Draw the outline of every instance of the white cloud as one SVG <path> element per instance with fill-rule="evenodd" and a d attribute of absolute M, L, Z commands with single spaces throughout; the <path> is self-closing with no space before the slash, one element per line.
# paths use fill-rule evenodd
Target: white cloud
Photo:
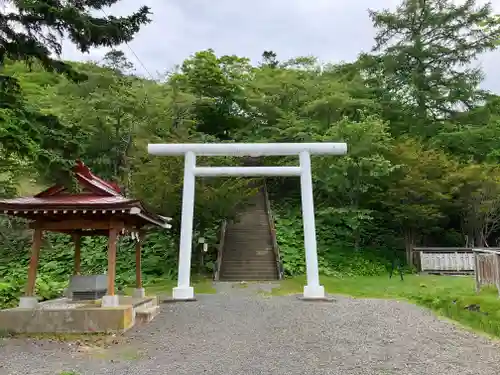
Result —
<path fill-rule="evenodd" d="M 368 8 L 393 8 L 400 2 L 396 0 L 380 0 L 375 3 L 371 0 L 261 0 L 247 1 L 221 0 L 212 1 L 200 0 L 123 0 L 107 12 L 117 15 L 129 14 L 141 5 L 148 5 L 153 13 L 152 22 L 142 28 L 135 39 L 129 45 L 151 73 L 163 72 L 182 62 L 187 57 L 197 51 L 212 48 L 219 54 L 234 54 L 248 57 L 257 62 L 264 50 L 274 50 L 280 59 L 308 55 L 315 55 L 322 61 L 354 60 L 360 52 L 369 50 L 372 44 L 374 32 L 367 13 Z M 484 55 L 480 60 L 487 76 L 484 87 L 500 93 L 500 77 L 497 73 L 496 64 L 500 57 L 500 51 Z M 63 58 L 77 60 L 101 60 L 107 50 L 101 49 L 93 49 L 90 54 L 82 55 L 70 43 L 64 42 Z M 126 46 L 121 47 L 130 60 L 136 63 L 138 73 L 147 74 Z M 500 11 L 500 0 L 494 0 L 494 7 Z"/>

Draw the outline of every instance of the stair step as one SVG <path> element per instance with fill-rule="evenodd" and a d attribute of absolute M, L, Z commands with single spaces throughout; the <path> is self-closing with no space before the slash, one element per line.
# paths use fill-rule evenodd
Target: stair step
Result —
<path fill-rule="evenodd" d="M 252 224 L 248 224 L 244 225 L 240 226 L 242 227 L 228 228 L 227 230 L 227 234 L 238 233 L 251 233 L 255 232 L 260 233 L 270 233 L 269 226 L 268 224 L 258 225 L 259 226 Z"/>
<path fill-rule="evenodd" d="M 229 244 L 223 254 L 223 257 L 225 254 L 242 255 L 250 255 L 252 254 L 258 257 L 263 256 L 270 254 L 275 254 L 273 249 L 267 248 L 260 246 L 248 246 L 244 244 L 234 244 L 234 246 L 230 245 Z"/>
<path fill-rule="evenodd" d="M 263 188 L 259 193 L 252 198 L 249 206 L 241 208 L 241 212 L 237 215 L 235 220 L 228 224 L 226 234 L 221 262 L 221 271 L 220 280 L 236 281 L 253 280 L 257 281 L 272 280 L 278 280 L 278 272 L 275 252 L 273 246 L 273 239 L 269 224 L 269 218 L 265 201 Z"/>
<path fill-rule="evenodd" d="M 248 242 L 235 242 L 227 244 L 224 253 L 234 252 L 241 253 L 241 254 L 246 253 L 256 252 L 263 253 L 265 252 L 270 253 L 274 253 L 273 248 L 267 244 L 261 244 L 253 242 L 254 243 Z"/>
<path fill-rule="evenodd" d="M 222 264 L 234 266 L 242 266 L 240 267 L 249 266 L 265 266 L 270 264 L 274 264 L 273 265 L 277 263 L 274 257 L 270 258 L 272 257 L 264 259 L 260 258 L 252 259 L 237 259 L 223 258 L 222 260 Z"/>
<path fill-rule="evenodd" d="M 228 252 L 249 253 L 253 252 L 266 253 L 274 253 L 273 247 L 268 244 L 263 243 L 249 242 L 234 242 L 228 243 L 226 247 L 224 252 Z"/>
<path fill-rule="evenodd" d="M 254 222 L 250 223 L 245 223 L 240 226 L 235 226 L 231 228 L 228 228 L 228 230 L 233 231 L 239 231 L 237 232 L 244 231 L 242 232 L 249 231 L 260 230 L 265 231 L 263 230 L 268 230 L 269 224 L 264 223 L 260 224 L 257 224 Z"/>
<path fill-rule="evenodd" d="M 268 263 L 272 263 L 275 264 L 276 262 L 274 257 L 260 258 L 239 257 L 227 257 L 222 259 L 221 267 L 223 267 L 225 263 L 226 264 L 233 264 L 229 262 L 257 262 L 261 260 L 265 260 L 267 264 Z"/>
<path fill-rule="evenodd" d="M 135 310 L 136 320 L 136 324 L 142 324 L 147 323 L 151 321 L 159 314 L 160 310 L 160 306 L 156 305 L 152 305 L 154 306 L 147 307 L 141 306 L 136 308 Z"/>
<path fill-rule="evenodd" d="M 273 267 L 263 268 L 225 268 L 221 268 L 221 274 L 225 275 L 232 274 L 274 274 L 278 271 L 276 266 Z"/>
<path fill-rule="evenodd" d="M 244 215 L 238 217 L 229 224 L 232 225 L 237 225 L 243 223 L 241 222 L 250 221 L 254 221 L 259 220 L 259 222 L 269 222 L 269 219 L 266 212 L 253 212 L 252 213 L 248 213 Z"/>
<path fill-rule="evenodd" d="M 239 229 L 232 229 L 227 231 L 226 234 L 227 237 L 236 236 L 270 236 L 271 233 L 268 226 L 264 226 L 260 228 L 249 228 L 247 227 Z"/>
<path fill-rule="evenodd" d="M 271 243 L 271 235 L 268 233 L 256 234 L 258 233 L 252 234 L 243 234 L 243 233 L 236 235 L 234 232 L 232 235 L 228 236 L 225 238 L 225 242 L 232 241 L 258 241 L 262 242 Z"/>
<path fill-rule="evenodd" d="M 243 276 L 251 276 L 260 277 L 264 276 L 268 277 L 269 276 L 273 276 L 277 275 L 277 270 L 272 270 L 274 271 L 248 271 L 244 272 L 240 271 L 231 271 L 221 272 L 222 277 Z"/>
<path fill-rule="evenodd" d="M 255 237 L 256 238 L 251 238 L 244 236 L 238 237 L 234 237 L 226 238 L 224 242 L 225 242 L 225 244 L 235 243 L 233 244 L 243 245 L 247 243 L 255 244 L 259 247 L 272 247 L 272 241 L 269 235 L 267 234 L 265 235 L 264 235 L 259 238 Z"/>
<path fill-rule="evenodd" d="M 234 253 L 239 254 L 257 254 L 261 255 L 268 254 L 274 254 L 274 250 L 268 246 L 257 246 L 249 244 L 231 244 L 226 247 L 224 254 Z"/>
<path fill-rule="evenodd" d="M 243 247 L 268 248 L 273 248 L 272 241 L 264 238 L 256 239 L 257 238 L 252 239 L 242 238 L 233 238 L 229 239 L 226 239 L 225 242 L 228 246 L 233 245 L 235 245 L 239 247 Z"/>
<path fill-rule="evenodd" d="M 273 275 L 277 273 L 277 267 L 273 267 L 275 268 L 265 269 L 232 269 L 234 268 L 228 269 L 221 269 L 221 274 L 224 275 L 246 275 L 244 274 L 253 275 Z"/>
<path fill-rule="evenodd" d="M 223 259 L 221 267 L 225 269 L 230 269 L 239 270 L 237 269 L 245 270 L 249 270 L 260 269 L 264 270 L 271 269 L 271 270 L 276 268 L 276 262 L 271 261 L 256 263 L 258 262 L 250 262 L 230 261 L 226 261 L 225 263 Z"/>
<path fill-rule="evenodd" d="M 264 266 L 270 264 L 277 264 L 275 256 L 264 257 L 260 256 L 260 257 L 232 257 L 228 256 L 222 258 L 222 264 L 225 264 L 235 266 L 252 266 L 259 265 Z"/>
<path fill-rule="evenodd" d="M 253 242 L 254 243 L 244 242 L 235 242 L 227 244 L 224 252 L 226 253 L 232 252 L 245 253 L 258 252 L 263 253 L 265 252 L 274 253 L 274 249 L 267 244 L 261 244 Z"/>
<path fill-rule="evenodd" d="M 277 275 L 275 276 L 222 276 L 221 274 L 220 280 L 223 281 L 270 281 L 277 280 L 279 279 Z"/>
<path fill-rule="evenodd" d="M 256 260 L 263 259 L 261 260 L 274 259 L 275 255 L 273 251 L 268 251 L 256 252 L 255 250 L 241 251 L 241 249 L 237 250 L 227 251 L 223 254 L 222 255 L 222 259 L 237 258 L 245 258 L 251 260 Z"/>
<path fill-rule="evenodd" d="M 268 264 L 277 262 L 273 256 L 272 261 L 271 261 L 267 259 L 262 259 L 261 257 L 252 259 L 253 260 L 230 260 L 227 258 L 223 257 L 222 260 L 223 263 L 238 265 L 254 265 L 259 264 L 263 265 Z"/>
<path fill-rule="evenodd" d="M 257 218 L 253 217 L 255 218 L 248 218 L 248 220 L 246 220 L 236 223 L 232 223 L 227 226 L 228 229 L 235 229 L 256 228 L 264 228 L 269 226 L 269 221 L 265 218 Z"/>
<path fill-rule="evenodd" d="M 275 256 L 274 253 L 260 254 L 243 254 L 235 252 L 231 253 L 229 253 L 223 254 L 222 260 L 225 261 L 231 261 L 229 260 L 238 261 L 250 261 L 248 262 L 263 260 L 268 261 L 275 260 Z"/>
<path fill-rule="evenodd" d="M 222 258 L 222 260 L 221 267 L 229 262 L 256 262 L 260 260 L 264 260 L 268 263 L 276 263 L 276 258 L 272 257 L 262 257 L 258 258 L 242 257 L 225 257 L 227 258 Z"/>
<path fill-rule="evenodd" d="M 220 274 L 224 276 L 239 275 L 255 275 L 260 276 L 264 275 L 267 276 L 271 275 L 276 275 L 277 273 L 277 269 L 275 266 L 274 268 L 264 269 L 221 269 Z"/>

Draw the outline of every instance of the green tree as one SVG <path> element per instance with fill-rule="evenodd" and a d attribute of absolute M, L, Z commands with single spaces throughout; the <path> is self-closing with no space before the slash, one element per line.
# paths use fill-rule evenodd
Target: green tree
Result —
<path fill-rule="evenodd" d="M 74 159 L 80 154 L 79 129 L 70 124 L 61 123 L 55 115 L 42 113 L 36 108 L 30 107 L 24 100 L 20 86 L 16 79 L 4 73 L 4 66 L 7 60 L 23 61 L 30 65 L 39 64 L 47 70 L 65 74 L 73 80 L 79 81 L 86 78 L 70 65 L 51 56 L 61 54 L 61 46 L 58 37 L 68 36 L 81 52 L 87 52 L 94 46 L 113 46 L 131 40 L 142 25 L 148 22 L 149 9 L 145 7 L 127 17 L 106 16 L 101 18 L 92 16 L 91 12 L 115 4 L 119 0 L 112 0 L 67 2 L 59 1 L 15 0 L 6 2 L 5 11 L 0 14 L 0 22 L 3 38 L 0 50 L 0 143 L 4 156 L 16 155 L 20 158 L 29 158 L 47 174 L 58 180 L 67 179 L 67 175 L 61 171 L 67 170 Z"/>
<path fill-rule="evenodd" d="M 479 6 L 475 0 L 467 0 L 458 4 L 451 0 L 403 0 L 394 12 L 388 10 L 378 11 L 370 10 L 370 16 L 377 31 L 373 51 L 377 54 L 364 59 L 371 62 L 370 76 L 384 93 L 404 105 L 407 118 L 409 113 L 414 113 L 413 119 L 399 124 L 405 127 L 396 131 L 428 136 L 434 135 L 441 126 L 440 120 L 448 118 L 459 110 L 472 108 L 484 98 L 484 93 L 477 88 L 483 77 L 481 69 L 471 67 L 471 63 L 482 53 L 496 48 L 500 37 L 500 25 L 492 11 L 491 3 Z"/>
<path fill-rule="evenodd" d="M 446 154 L 439 150 L 433 149 L 414 139 L 408 138 L 397 142 L 391 151 L 392 155 L 391 159 L 398 163 L 398 167 L 394 169 L 386 184 L 386 189 L 374 197 L 378 200 L 378 211 L 387 218 L 389 225 L 394 227 L 404 239 L 407 264 L 413 264 L 413 247 L 417 245 L 423 234 L 427 234 L 446 217 L 445 210 L 449 207 L 451 183 L 450 176 L 456 169 L 456 163 L 449 159 Z"/>
<path fill-rule="evenodd" d="M 274 68 L 278 67 L 279 63 L 277 59 L 277 55 L 275 52 L 271 51 L 264 51 L 262 55 L 262 59 L 261 66 L 264 67 Z"/>
<path fill-rule="evenodd" d="M 353 234 L 353 244 L 355 249 L 359 249 L 361 242 L 361 233 L 365 222 L 372 220 L 372 213 L 369 207 L 369 203 L 374 195 L 379 193 L 384 181 L 398 167 L 388 158 L 392 147 L 392 139 L 389 133 L 387 124 L 374 117 L 368 117 L 359 122 L 341 121 L 331 127 L 326 134 L 316 139 L 324 141 L 333 139 L 345 141 L 349 146 L 349 154 L 336 160 L 324 156 L 315 162 L 315 183 L 322 192 L 320 196 L 326 201 L 330 214 L 340 214 L 344 215 Z M 331 206 L 338 208 L 332 211 Z"/>
<path fill-rule="evenodd" d="M 500 229 L 500 169 L 497 165 L 479 164 L 469 164 L 463 166 L 452 175 L 453 183 L 452 193 L 455 199 L 455 206 L 458 210 L 460 215 L 462 231 L 466 240 L 466 245 L 473 247 L 483 247 L 488 246 L 492 235 Z"/>
<path fill-rule="evenodd" d="M 110 47 L 131 41 L 142 25 L 149 22 L 149 8 L 144 6 L 130 16 L 122 17 L 109 16 L 97 17 L 92 15 L 92 11 L 98 11 L 117 3 L 121 0 L 84 0 L 71 2 L 56 0 L 49 1 L 31 0 L 6 0 L 4 6 L 5 11 L 0 14 L 3 38 L 0 50 L 0 65 L 4 65 L 5 59 L 18 60 L 23 60 L 29 63 L 39 60 L 45 69 L 70 74 L 73 78 L 75 72 L 70 65 L 52 57 L 52 53 L 59 57 L 62 51 L 60 39 L 67 36 L 77 47 L 81 52 L 88 52 L 91 47 Z"/>
<path fill-rule="evenodd" d="M 113 49 L 105 54 L 102 63 L 103 65 L 112 69 L 119 75 L 131 73 L 134 69 L 134 65 L 128 60 L 123 52 L 119 50 Z"/>
<path fill-rule="evenodd" d="M 192 58 L 183 61 L 180 73 L 172 77 L 172 82 L 178 88 L 194 95 L 197 99 L 194 109 L 197 122 L 197 131 L 215 136 L 220 139 L 231 139 L 232 132 L 242 127 L 248 121 L 243 114 L 247 108 L 245 100 L 245 88 L 252 76 L 251 72 L 252 68 L 247 58 L 240 58 L 236 56 L 225 56 L 217 57 L 212 49 L 196 53 Z"/>

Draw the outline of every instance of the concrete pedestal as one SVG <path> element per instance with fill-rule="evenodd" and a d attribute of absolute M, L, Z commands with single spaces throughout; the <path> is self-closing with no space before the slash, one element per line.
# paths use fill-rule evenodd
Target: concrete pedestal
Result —
<path fill-rule="evenodd" d="M 133 295 L 131 295 L 135 298 L 144 298 L 145 296 L 145 289 L 143 288 L 136 288 L 135 290 L 134 288 Z"/>
<path fill-rule="evenodd" d="M 108 296 L 110 295 L 106 295 L 102 297 L 102 300 L 101 307 L 118 307 L 119 305 L 119 297 L 118 295 Z"/>
<path fill-rule="evenodd" d="M 173 288 L 172 298 L 175 300 L 190 300 L 194 299 L 194 288 L 192 287 L 177 287 Z"/>
<path fill-rule="evenodd" d="M 25 296 L 21 297 L 20 296 L 19 308 L 23 308 L 32 309 L 36 308 L 38 305 L 38 300 L 36 297 L 32 297 Z"/>
<path fill-rule="evenodd" d="M 306 299 L 324 299 L 325 297 L 325 291 L 323 286 L 319 285 L 308 285 L 304 286 L 304 291 L 303 298 Z"/>

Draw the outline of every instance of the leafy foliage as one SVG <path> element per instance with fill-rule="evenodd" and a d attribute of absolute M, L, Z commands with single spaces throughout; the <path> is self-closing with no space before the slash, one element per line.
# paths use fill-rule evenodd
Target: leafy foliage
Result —
<path fill-rule="evenodd" d="M 60 296 L 73 272 L 74 247 L 69 236 L 49 235 L 46 239 L 41 254 L 36 287 L 36 295 L 43 299 L 48 299 Z M 29 249 L 29 239 L 21 236 L 16 242 L 26 245 L 16 251 L 9 245 L 0 250 L 1 261 L 0 266 L 0 306 L 8 306 L 15 303 L 24 290 L 30 254 Z M 154 232 L 147 236 L 144 244 L 142 268 L 144 281 L 146 285 L 160 278 L 172 278 L 176 276 L 177 249 L 174 239 L 164 233 Z M 107 264 L 107 240 L 103 237 L 83 237 L 82 242 L 81 262 L 82 274 L 101 274 L 106 272 Z M 117 260 L 116 280 L 119 290 L 129 285 L 134 285 L 135 279 L 135 244 L 128 238 L 120 238 Z"/>
<path fill-rule="evenodd" d="M 320 273 L 329 276 L 377 275 L 386 272 L 390 261 L 387 252 L 368 249 L 354 253 L 346 240 L 357 228 L 357 221 L 349 211 L 323 209 L 317 210 L 317 224 L 318 258 Z M 278 243 L 285 273 L 288 276 L 300 275 L 305 273 L 305 252 L 303 246 L 303 233 L 301 215 L 296 206 L 287 205 L 279 207 L 274 207 Z"/>
<path fill-rule="evenodd" d="M 387 10 L 369 12 L 377 33 L 373 50 L 376 55 L 366 57 L 369 75 L 390 99 L 401 103 L 407 114 L 412 113 L 413 122 L 405 121 L 397 131 L 416 135 L 433 136 L 442 124 L 440 120 L 448 118 L 458 111 L 474 108 L 486 94 L 477 88 L 483 77 L 481 69 L 470 67 L 479 54 L 496 48 L 500 39 L 500 25 L 497 19 L 492 13 L 492 8 L 490 3 L 478 6 L 476 0 L 467 0 L 458 4 L 451 0 L 424 1 L 420 0 L 403 0 L 394 12 Z"/>
<path fill-rule="evenodd" d="M 33 29 L 10 33 L 3 54 L 0 88 L 0 157 L 1 197 L 23 194 L 27 179 L 35 179 L 39 188 L 67 178 L 64 173 L 77 155 L 99 175 L 120 184 L 126 194 L 142 200 L 156 212 L 174 218 L 174 228 L 168 236 L 153 233 L 144 250 L 144 272 L 147 279 L 174 277 L 176 270 L 176 240 L 179 232 L 183 167 L 181 158 L 152 158 L 145 153 L 147 143 L 276 142 L 347 141 L 349 150 L 345 157 L 313 157 L 313 172 L 320 268 L 324 275 L 379 275 L 396 256 L 412 265 L 412 248 L 416 245 L 452 246 L 497 244 L 500 231 L 500 174 L 497 166 L 500 155 L 500 97 L 478 88 L 484 74 L 469 65 L 480 53 L 497 48 L 500 38 L 499 19 L 487 4 L 479 6 L 472 0 L 456 4 L 450 0 L 425 1 L 403 0 L 395 11 L 369 11 L 377 33 L 373 51 L 350 63 L 321 65 L 314 57 L 298 57 L 284 61 L 272 50 L 264 51 L 261 64 L 254 66 L 247 57 L 218 55 L 212 50 L 199 51 L 185 60 L 176 71 L 157 81 L 134 76 L 134 65 L 117 48 L 110 51 L 103 60 L 89 63 L 62 62 L 48 54 L 60 48 L 50 36 L 45 40 L 36 28 L 44 24 L 54 36 L 62 30 L 69 31 L 78 47 L 84 51 L 91 45 L 113 46 L 131 38 L 148 17 L 146 7 L 125 18 L 96 18 L 88 12 L 117 2 L 113 0 L 71 2 L 9 1 L 23 11 L 1 15 Z M 254 193 L 245 179 L 202 178 L 197 181 L 194 232 L 212 245 L 203 265 L 198 262 L 196 249 L 193 265 L 201 272 L 212 270 L 218 231 L 221 221 L 234 215 L 236 207 Z M 287 276 L 305 273 L 298 179 L 268 179 L 276 213 L 278 237 Z M 21 291 L 29 246 L 24 230 L 13 220 L 5 220 L 0 228 L 3 241 L 0 268 L 0 303 L 8 303 Z M 63 287 L 72 268 L 72 251 L 67 238 L 52 236 L 46 247 L 37 290 L 44 297 Z M 101 240 L 90 240 L 84 267 L 90 272 L 101 272 L 106 264 Z M 131 245 L 124 240 L 119 267 L 119 284 L 128 284 L 133 274 Z M 238 158 L 199 158 L 199 165 L 240 165 Z M 264 165 L 297 165 L 296 157 L 261 158 Z"/>
<path fill-rule="evenodd" d="M 141 7 L 138 12 L 126 17 L 107 16 L 102 18 L 92 16 L 91 11 L 115 4 L 120 0 L 98 0 L 71 2 L 59 1 L 13 0 L 3 2 L 3 10 L 0 14 L 1 42 L 0 53 L 0 137 L 1 151 L 9 157 L 13 154 L 20 158 L 29 158 L 34 160 L 37 166 L 41 166 L 60 182 L 68 178 L 67 174 L 54 176 L 68 169 L 75 158 L 81 154 L 78 141 L 79 129 L 70 124 L 64 123 L 52 114 L 47 114 L 25 103 L 20 86 L 16 77 L 4 72 L 4 66 L 11 61 L 22 61 L 29 66 L 38 64 L 48 71 L 64 74 L 75 82 L 79 82 L 87 78 L 71 65 L 52 56 L 61 54 L 61 38 L 66 35 L 81 52 L 88 52 L 90 47 L 101 46 L 111 47 L 131 40 L 139 30 L 140 26 L 148 22 L 149 8 Z"/>

